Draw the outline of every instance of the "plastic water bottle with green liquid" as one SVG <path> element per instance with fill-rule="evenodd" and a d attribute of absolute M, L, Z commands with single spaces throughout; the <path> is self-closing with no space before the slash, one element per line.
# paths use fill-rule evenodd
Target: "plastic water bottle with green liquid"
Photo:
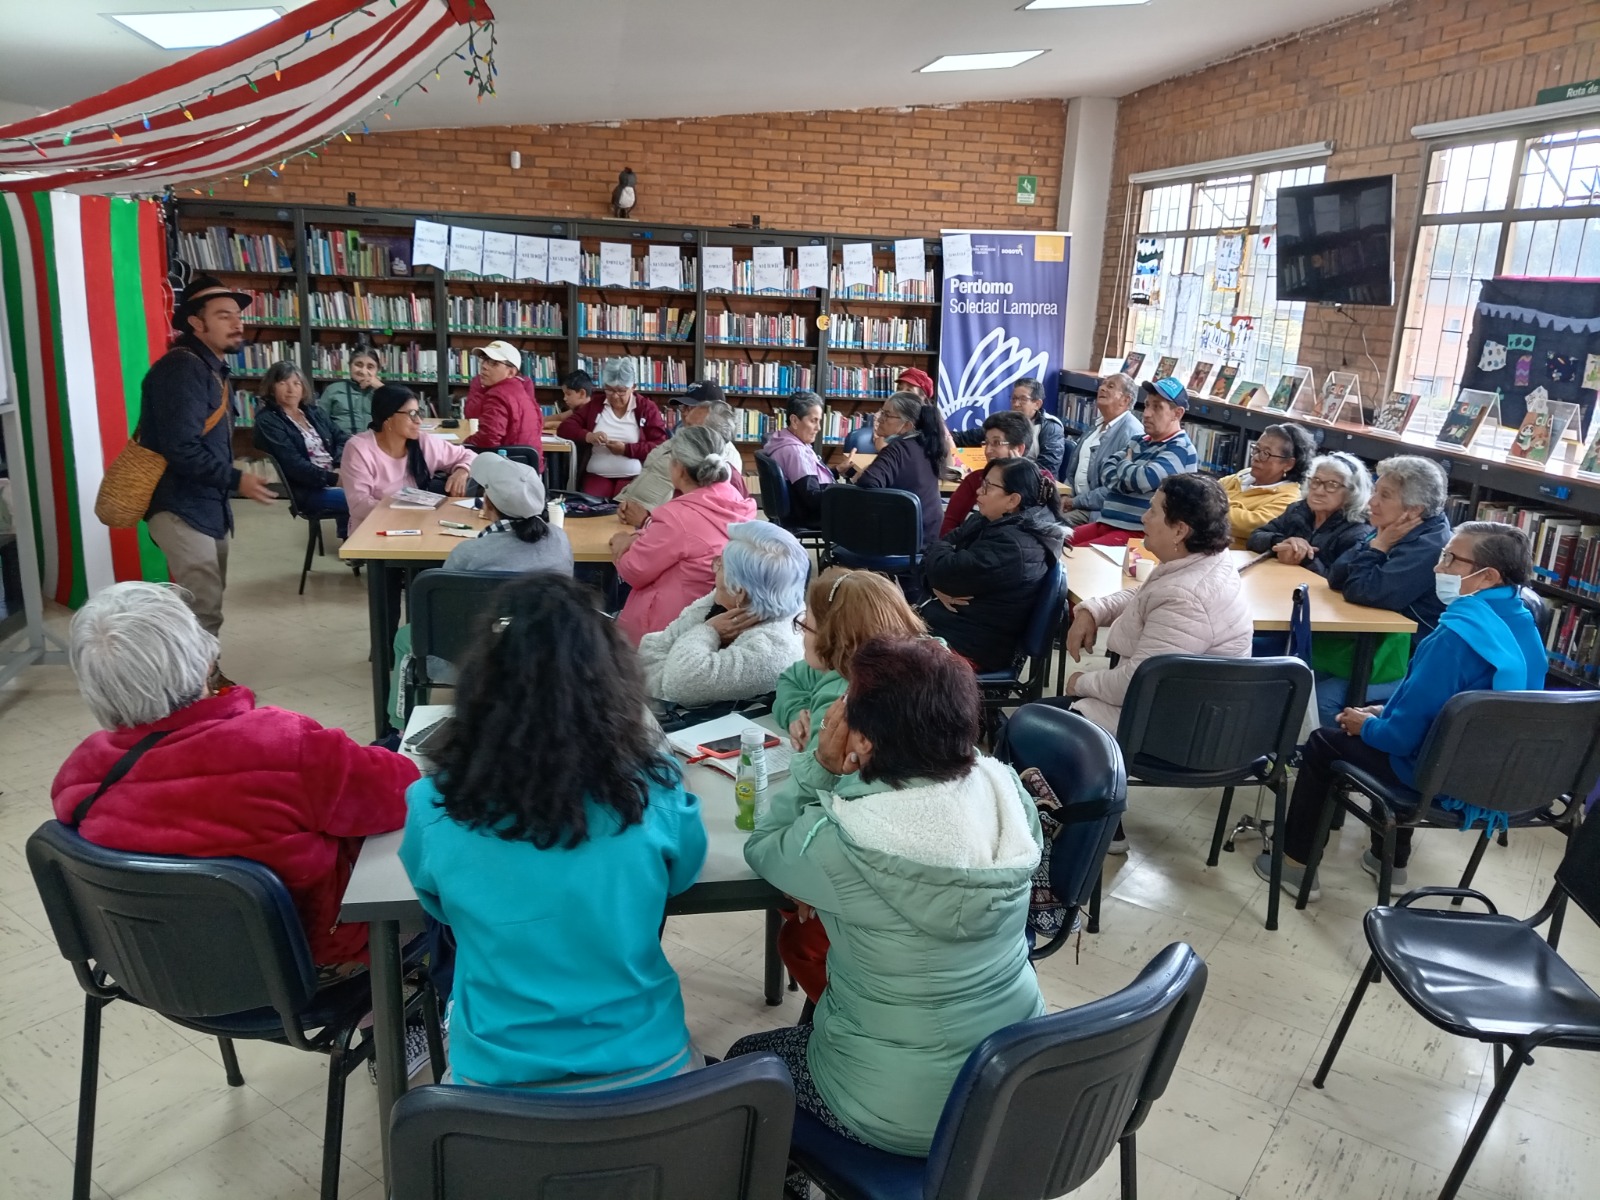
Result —
<path fill-rule="evenodd" d="M 765 748 L 766 732 L 758 727 L 748 726 L 741 733 L 739 764 L 735 784 L 735 797 L 737 808 L 735 827 L 745 831 L 753 831 L 758 809 L 764 808 L 768 783 Z"/>

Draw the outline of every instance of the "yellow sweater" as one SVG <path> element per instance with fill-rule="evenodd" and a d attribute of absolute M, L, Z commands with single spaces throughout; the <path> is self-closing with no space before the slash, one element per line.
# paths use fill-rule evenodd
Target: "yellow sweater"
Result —
<path fill-rule="evenodd" d="M 1286 480 L 1274 485 L 1256 486 L 1247 488 L 1242 484 L 1241 473 L 1227 476 L 1219 481 L 1227 495 L 1229 503 L 1229 514 L 1234 549 L 1243 549 L 1250 534 L 1284 513 L 1302 494 L 1302 484 Z"/>

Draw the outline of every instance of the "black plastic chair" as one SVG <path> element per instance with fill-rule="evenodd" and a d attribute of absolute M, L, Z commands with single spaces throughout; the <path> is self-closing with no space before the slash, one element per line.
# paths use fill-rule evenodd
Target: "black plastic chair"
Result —
<path fill-rule="evenodd" d="M 279 877 L 261 864 L 238 858 L 198 859 L 123 852 L 97 847 L 60 822 L 47 821 L 27 839 L 26 855 L 61 954 L 69 960 L 86 995 L 73 1199 L 86 1200 L 90 1194 L 102 1011 L 111 1001 L 128 1000 L 182 1026 L 218 1038 L 229 1085 L 243 1086 L 233 1040 L 264 1040 L 330 1056 L 321 1181 L 322 1200 L 337 1200 L 346 1077 L 373 1053 L 370 1041 L 350 1047 L 359 1022 L 371 1008 L 370 981 L 365 973 L 319 989 L 310 950 L 291 898 Z M 424 1012 L 435 1079 L 444 1067 L 435 995 L 424 973 L 409 1009 Z"/>
<path fill-rule="evenodd" d="M 821 533 L 823 548 L 819 563 L 822 569 L 837 565 L 914 579 L 920 575 L 923 539 L 920 499 L 915 493 L 901 489 L 834 486 L 821 492 Z"/>
<path fill-rule="evenodd" d="M 497 453 L 513 461 L 537 471 L 541 470 L 541 454 L 537 448 L 529 446 L 512 445 L 495 448 L 492 452 Z"/>
<path fill-rule="evenodd" d="M 420 572 L 411 582 L 408 597 L 411 637 L 411 657 L 404 682 L 403 714 L 408 717 L 415 704 L 426 701 L 432 687 L 453 686 L 453 679 L 432 678 L 429 673 L 429 657 L 458 665 L 481 633 L 484 616 L 492 610 L 494 594 L 513 577 L 501 572 L 456 571 L 437 568 Z"/>
<path fill-rule="evenodd" d="M 1193 655 L 1159 655 L 1143 661 L 1134 672 L 1121 709 L 1117 737 L 1127 764 L 1130 782 L 1159 787 L 1223 789 L 1207 865 L 1216 867 L 1236 786 L 1265 785 L 1274 793 L 1276 830 L 1285 828 L 1288 793 L 1286 773 L 1315 684 L 1311 669 L 1297 657 L 1227 658 Z M 1277 930 L 1283 853 L 1281 836 L 1273 839 L 1266 930 Z"/>
<path fill-rule="evenodd" d="M 792 1157 L 829 1195 L 845 1200 L 972 1200 L 1041 1200 L 1071 1192 L 1089 1179 L 1120 1144 L 1123 1200 L 1136 1197 L 1136 1134 L 1169 1082 L 1205 988 L 1207 967 L 1191 947 L 1177 942 L 1160 952 L 1130 985 L 1113 995 L 1076 1008 L 1009 1026 L 986 1039 L 970 1055 L 947 1098 L 927 1160 L 890 1154 L 835 1134 L 802 1109 L 796 1112 Z"/>
<path fill-rule="evenodd" d="M 297 503 L 294 491 L 289 485 L 287 475 L 277 457 L 262 452 L 272 463 L 278 477 L 280 489 L 286 497 L 288 510 L 292 518 L 306 520 L 308 527 L 308 536 L 299 584 L 298 594 L 303 595 L 314 555 L 320 556 L 325 553 L 321 522 L 335 518 L 318 512 L 308 511 Z"/>
<path fill-rule="evenodd" d="M 1040 699 L 1049 674 L 1049 664 L 1056 637 L 1061 630 L 1067 591 L 1067 576 L 1063 565 L 1058 559 L 1040 584 L 1034 610 L 1025 629 L 1012 668 L 1005 671 L 979 672 L 977 676 L 985 708 L 992 710 L 1031 702 Z"/>
<path fill-rule="evenodd" d="M 1382 974 L 1413 1009 L 1439 1029 L 1494 1046 L 1494 1087 L 1448 1176 L 1438 1200 L 1451 1200 L 1456 1194 L 1521 1068 L 1532 1062 L 1533 1051 L 1545 1048 L 1600 1051 L 1600 997 L 1557 953 L 1561 919 L 1569 898 L 1600 925 L 1600 820 L 1588 820 L 1575 830 L 1556 872 L 1552 893 L 1538 912 L 1524 921 L 1500 914 L 1487 896 L 1465 888 L 1426 887 L 1410 891 L 1394 906 L 1375 906 L 1364 917 L 1364 931 L 1372 953 L 1312 1083 L 1321 1089 L 1368 987 Z M 1411 907 L 1419 899 L 1445 897 L 1477 900 L 1488 910 L 1484 913 Z M 1551 924 L 1547 942 L 1536 931 L 1548 920 Z"/>
<path fill-rule="evenodd" d="M 777 1200 L 782 1195 L 794 1110 L 793 1084 L 787 1069 L 775 1055 L 749 1055 L 657 1083 L 607 1092 L 555 1095 L 477 1087 L 444 1086 L 411 1090 L 397 1100 L 391 1118 L 393 1200 L 499 1200 L 535 1196 L 584 1200 L 614 1197 L 646 1200 Z"/>
<path fill-rule="evenodd" d="M 1436 807 L 1434 801 L 1449 796 L 1474 807 L 1508 814 L 1511 827 L 1568 823 L 1600 771 L 1600 691 L 1546 692 L 1476 691 L 1452 696 L 1438 715 L 1419 753 L 1415 788 L 1387 784 L 1348 762 L 1336 761 L 1331 769 L 1339 782 L 1371 799 L 1376 813 L 1345 795 L 1345 787 L 1334 786 L 1325 802 L 1296 908 L 1304 908 L 1322 857 L 1334 814 L 1340 806 L 1382 836 L 1377 901 L 1390 903 L 1395 839 L 1399 829 L 1436 828 L 1462 830 L 1462 813 Z M 1460 886 L 1469 885 L 1490 839 L 1480 836 Z"/>
<path fill-rule="evenodd" d="M 1018 710 L 1007 723 L 995 748 L 995 756 L 1020 772 L 1036 767 L 1044 776 L 1062 807 L 1051 815 L 1060 828 L 1049 847 L 1049 890 L 1067 910 L 1060 931 L 1047 943 L 1033 948 L 1029 957 L 1036 962 L 1054 953 L 1069 939 L 1076 916 L 1088 904 L 1088 932 L 1098 932 L 1101 872 L 1106 853 L 1127 805 L 1127 777 L 1120 749 L 1109 733 L 1081 715 L 1050 705 L 1029 703 Z"/>
<path fill-rule="evenodd" d="M 821 530 L 799 521 L 794 512 L 790 486 L 778 464 L 764 451 L 759 450 L 754 454 L 759 485 L 761 509 L 766 519 L 789 531 L 805 546 L 815 549 L 821 546 Z"/>

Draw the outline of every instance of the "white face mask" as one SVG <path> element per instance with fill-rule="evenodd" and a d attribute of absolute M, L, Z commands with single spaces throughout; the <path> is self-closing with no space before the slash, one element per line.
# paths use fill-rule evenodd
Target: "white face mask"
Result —
<path fill-rule="evenodd" d="M 1459 576 L 1452 574 L 1436 574 L 1434 578 L 1436 596 L 1446 608 L 1462 597 L 1462 584 L 1464 579 L 1471 576 Z"/>

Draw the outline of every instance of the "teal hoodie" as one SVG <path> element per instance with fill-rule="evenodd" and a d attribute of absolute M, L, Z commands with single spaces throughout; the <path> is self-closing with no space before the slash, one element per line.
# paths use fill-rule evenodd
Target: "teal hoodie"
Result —
<path fill-rule="evenodd" d="M 1013 770 L 985 757 L 963 778 L 946 784 L 915 780 L 900 788 L 824 771 L 809 750 L 791 758 L 791 779 L 777 793 L 744 849 L 750 867 L 780 890 L 815 907 L 830 938 L 827 989 L 816 1009 L 807 1060 L 818 1093 L 844 1124 L 872 1145 L 897 1154 L 926 1156 L 947 1095 L 967 1056 L 985 1037 L 1005 1026 L 1041 1015 L 1046 1011 L 1023 939 L 1032 874 L 1043 844 L 1037 816 Z"/>
<path fill-rule="evenodd" d="M 831 704 L 845 695 L 847 688 L 846 680 L 836 671 L 825 671 L 811 666 L 802 659 L 784 670 L 778 678 L 772 714 L 781 729 L 787 730 L 802 710 L 812 714 L 811 733 L 807 749 L 815 748 L 822 718 Z"/>

